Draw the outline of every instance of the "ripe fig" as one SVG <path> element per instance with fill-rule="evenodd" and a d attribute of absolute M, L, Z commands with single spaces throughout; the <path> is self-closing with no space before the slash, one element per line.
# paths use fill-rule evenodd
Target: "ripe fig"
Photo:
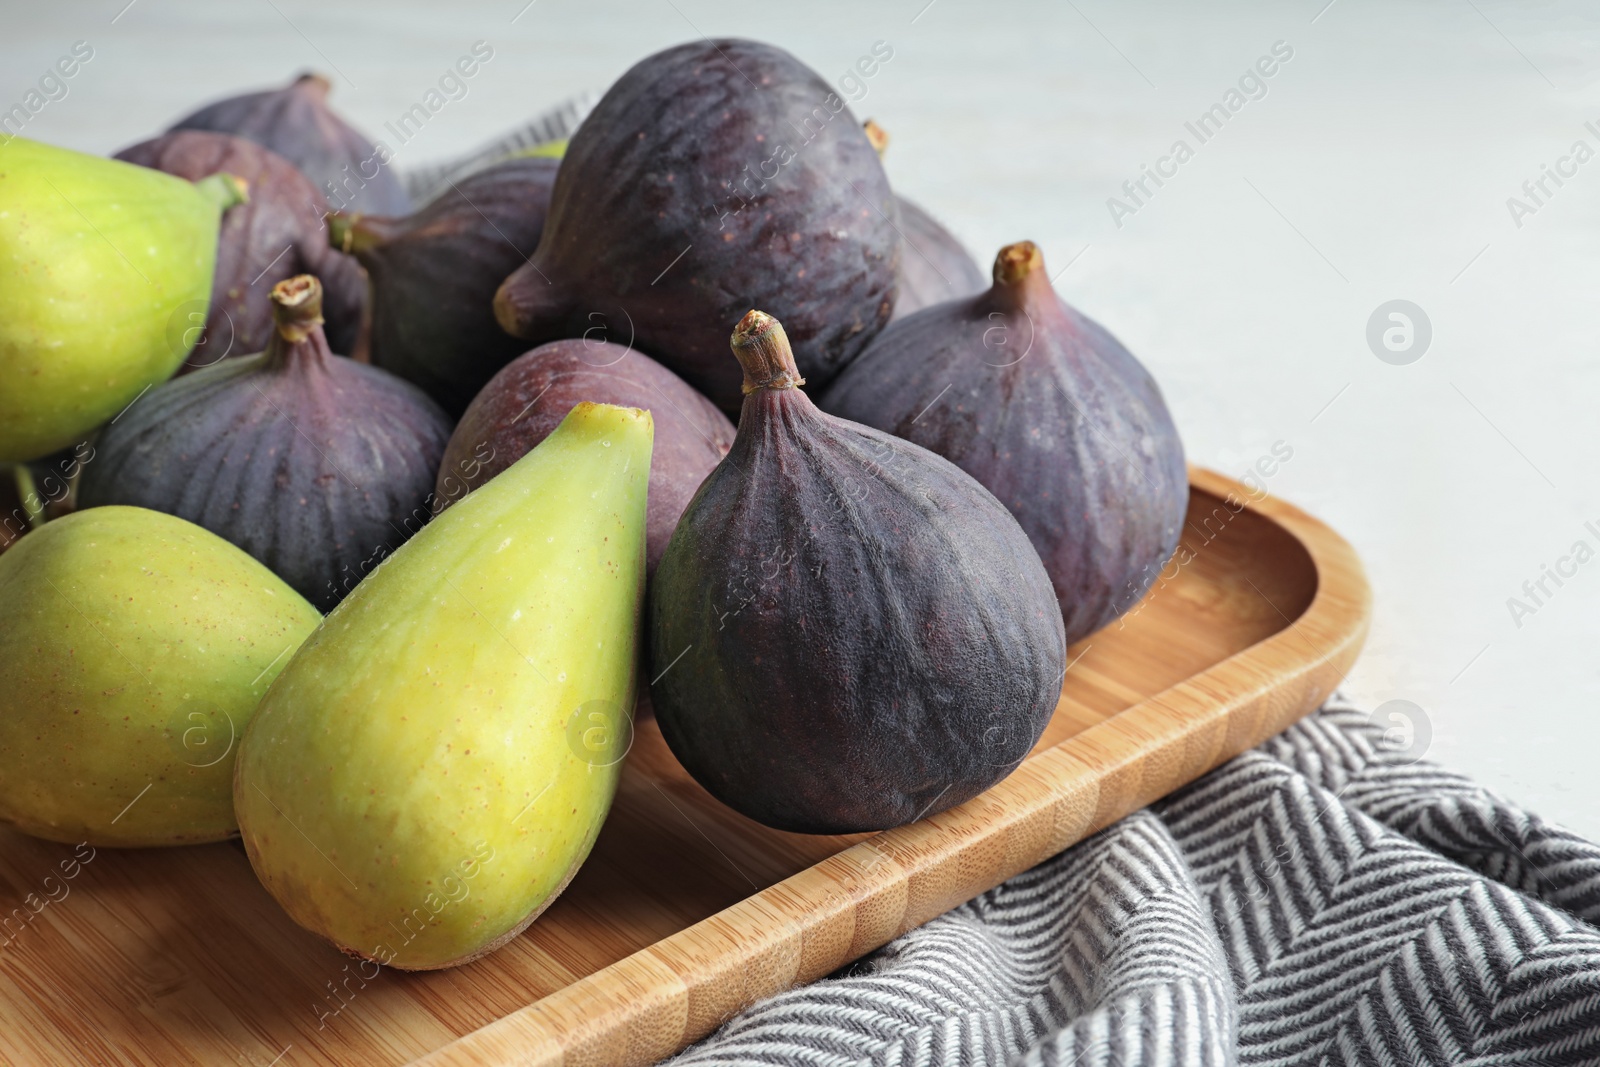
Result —
<path fill-rule="evenodd" d="M 386 372 L 331 353 L 322 332 L 318 279 L 304 275 L 279 283 L 271 292 L 277 327 L 265 353 L 208 367 L 151 391 L 101 433 L 94 462 L 85 464 L 79 487 L 80 507 L 128 503 L 177 515 L 226 538 L 267 565 L 320 610 L 331 610 L 359 579 L 427 521 L 429 492 L 452 424 L 446 415 L 416 388 Z"/>
<path fill-rule="evenodd" d="M 182 520 L 140 508 L 108 507 L 83 510 L 35 529 L 0 556 L 0 600 L 8 612 L 0 643 L 0 819 L 43 839 L 105 846 L 173 845 L 221 840 L 237 834 L 231 787 L 237 745 L 260 699 L 294 650 L 321 622 L 316 611 L 262 565 L 215 535 Z"/>
<path fill-rule="evenodd" d="M 995 261 L 993 287 L 977 297 L 942 304 L 893 323 L 821 396 L 822 409 L 895 434 L 946 457 L 982 483 L 1016 516 L 1045 563 L 1061 607 L 1070 643 L 1111 622 L 1141 597 L 1177 546 L 1189 496 L 1183 445 L 1157 385 L 1142 365 L 1106 330 L 1062 301 L 1052 289 L 1038 246 L 1026 241 L 1004 247 Z"/>
<path fill-rule="evenodd" d="M 902 195 L 896 194 L 900 231 L 903 241 L 897 295 L 891 322 L 930 305 L 982 292 L 987 286 L 983 273 L 971 254 L 954 235 L 922 208 Z M 887 131 L 870 119 L 863 124 L 864 133 L 882 158 L 889 142 Z"/>
<path fill-rule="evenodd" d="M 820 412 L 806 396 L 783 331 L 775 319 L 753 310 L 732 334 L 747 394 L 733 449 L 701 487 L 680 522 L 653 580 L 650 594 L 652 698 L 663 735 L 680 762 L 713 796 L 766 825 L 797 832 L 840 833 L 889 828 L 958 805 L 1009 774 L 1025 757 L 1055 710 L 1066 663 L 1062 621 L 1040 560 L 1015 520 L 981 485 L 947 461 L 901 439 Z"/>
<path fill-rule="evenodd" d="M 221 174 L 195 184 L 133 166 L 10 136 L 0 153 L 0 392 L 0 463 L 33 460 L 79 441 L 153 385 L 168 379 L 194 343 L 186 329 L 188 312 L 204 310 L 211 291 L 221 212 L 246 195 L 242 182 Z"/>
<path fill-rule="evenodd" d="M 240 751 L 234 798 L 244 844 L 260 881 L 297 922 L 355 955 L 407 970 L 449 967 L 481 956 L 516 936 L 563 890 L 589 852 L 607 814 L 631 739 L 651 436 L 648 412 L 580 403 L 549 438 L 496 479 L 442 514 L 355 591 L 295 655 L 258 709 Z"/>
<path fill-rule="evenodd" d="M 273 334 L 272 304 L 268 294 L 276 283 L 302 273 L 316 274 L 323 284 L 329 343 L 336 352 L 349 353 L 357 341 L 367 285 L 357 262 L 330 247 L 323 219 L 329 210 L 326 200 L 291 163 L 258 144 L 220 133 L 179 131 L 126 148 L 116 158 L 194 181 L 219 172 L 234 174 L 249 184 L 250 202 L 229 209 L 222 222 L 210 308 L 204 320 L 204 334 L 180 374 L 227 358 L 261 352 Z"/>
<path fill-rule="evenodd" d="M 397 216 L 409 211 L 409 199 L 401 181 L 389 166 L 389 151 L 378 147 L 336 115 L 326 103 L 331 84 L 325 76 L 306 72 L 281 89 L 243 94 L 212 103 L 176 122 L 168 131 L 197 130 L 235 135 L 266 147 L 296 166 L 340 210 L 351 210 Z"/>
<path fill-rule="evenodd" d="M 491 380 L 468 408 L 447 445 L 435 488 L 436 509 L 442 509 L 505 470 L 552 433 L 577 403 L 588 401 L 650 410 L 655 426 L 648 494 L 647 569 L 652 574 L 682 514 L 696 490 L 730 448 L 735 433 L 733 425 L 717 407 L 664 367 L 638 352 L 610 343 L 573 339 L 542 345 L 511 362 Z"/>
<path fill-rule="evenodd" d="M 728 39 L 680 45 L 641 60 L 612 86 L 570 140 L 556 180 L 547 227 L 532 260 L 511 274 L 494 298 L 497 318 L 508 332 L 535 343 L 584 334 L 604 325 L 607 339 L 637 345 L 731 413 L 740 407 L 739 374 L 727 359 L 721 325 L 753 305 L 769 307 L 789 325 L 800 370 L 820 387 L 889 320 L 900 248 L 893 198 L 876 153 L 841 98 L 817 74 L 783 50 L 752 41 Z"/>
<path fill-rule="evenodd" d="M 355 255 L 371 279 L 372 311 L 371 361 L 417 385 L 457 416 L 495 373 L 528 346 L 500 329 L 493 312 L 494 293 L 507 274 L 526 262 L 538 243 L 560 159 L 520 158 L 503 162 L 452 184 L 439 197 L 408 218 L 337 214 L 330 219 L 333 244 Z"/>

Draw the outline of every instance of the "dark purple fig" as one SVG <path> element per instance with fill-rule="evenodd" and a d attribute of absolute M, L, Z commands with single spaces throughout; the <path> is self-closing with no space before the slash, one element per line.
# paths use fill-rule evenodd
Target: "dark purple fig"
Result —
<path fill-rule="evenodd" d="M 722 412 L 665 367 L 636 351 L 606 342 L 572 339 L 545 344 L 517 358 L 495 375 L 466 411 L 449 442 L 436 480 L 436 509 L 441 509 L 493 478 L 546 438 L 577 403 L 586 401 L 650 410 L 655 430 L 648 484 L 646 562 L 652 574 L 683 512 L 696 490 L 731 448 L 735 428 Z"/>
<path fill-rule="evenodd" d="M 924 209 L 897 193 L 899 227 L 903 242 L 897 295 L 891 322 L 930 305 L 982 292 L 987 286 L 982 270 L 966 247 Z M 864 133 L 881 158 L 887 150 L 889 136 L 881 126 L 869 119 L 863 125 Z"/>
<path fill-rule="evenodd" d="M 210 104 L 176 122 L 170 130 L 197 130 L 236 135 L 263 146 L 293 163 L 338 209 L 400 216 L 411 208 L 404 186 L 389 165 L 388 148 L 379 148 L 340 118 L 326 104 L 331 82 L 321 74 L 305 73 L 281 89 L 247 93 Z"/>
<path fill-rule="evenodd" d="M 681 763 L 713 796 L 766 825 L 797 832 L 840 833 L 888 828 L 952 807 L 1002 779 L 1024 759 L 1054 712 L 1067 659 L 1062 620 L 1039 559 L 1015 519 L 980 485 L 949 462 L 904 440 L 820 412 L 806 396 L 782 328 L 772 317 L 751 311 L 732 334 L 747 394 L 733 447 L 689 504 L 654 577 L 650 597 L 652 698 L 664 737 Z"/>
<path fill-rule="evenodd" d="M 357 262 L 330 247 L 323 219 L 328 211 L 326 199 L 289 161 L 250 141 L 220 133 L 180 130 L 120 151 L 116 158 L 194 181 L 224 171 L 248 183 L 248 202 L 228 208 L 222 219 L 211 302 L 205 318 L 205 332 L 179 374 L 228 358 L 262 352 L 273 335 L 273 306 L 269 294 L 278 282 L 303 273 L 316 274 L 323 284 L 328 343 L 339 353 L 352 352 L 360 329 L 367 285 Z"/>
<path fill-rule="evenodd" d="M 432 481 L 451 429 L 449 417 L 415 387 L 382 370 L 332 354 L 325 339 L 320 312 L 322 290 L 316 278 L 304 274 L 277 284 L 271 291 L 276 330 L 264 353 L 228 360 L 156 387 L 105 428 L 97 442 L 94 462 L 85 464 L 79 488 L 80 508 L 123 503 L 165 512 L 198 524 L 239 546 L 271 569 L 320 610 L 329 611 L 366 573 L 427 522 Z"/>
<path fill-rule="evenodd" d="M 740 407 L 739 375 L 726 356 L 724 326 L 753 306 L 768 307 L 788 325 L 800 370 L 821 387 L 889 320 L 900 248 L 893 198 L 876 153 L 842 100 L 822 78 L 785 51 L 752 41 L 723 39 L 682 45 L 641 60 L 610 88 L 570 141 L 556 181 L 547 227 L 533 259 L 510 276 L 495 297 L 495 314 L 507 332 L 534 342 L 598 333 L 649 352 L 729 413 Z"/>
<path fill-rule="evenodd" d="M 977 297 L 942 304 L 893 323 L 821 396 L 823 410 L 888 431 L 943 455 L 984 484 L 1016 516 L 1045 563 L 1061 606 L 1069 641 L 1076 641 L 1118 617 L 1143 595 L 1177 545 L 1189 497 L 1183 446 L 1157 385 L 1142 365 L 1109 332 L 1062 301 L 1052 289 L 1038 246 L 1026 241 L 1004 247 L 995 261 L 993 287 Z"/>
<path fill-rule="evenodd" d="M 371 361 L 417 384 L 453 414 L 459 414 L 495 373 L 529 346 L 501 330 L 494 317 L 493 298 L 502 279 L 526 261 L 538 244 L 560 159 L 522 158 L 505 161 L 453 184 L 440 196 L 408 218 L 336 214 L 330 221 L 333 245 L 354 254 L 369 273 L 372 298 Z"/>

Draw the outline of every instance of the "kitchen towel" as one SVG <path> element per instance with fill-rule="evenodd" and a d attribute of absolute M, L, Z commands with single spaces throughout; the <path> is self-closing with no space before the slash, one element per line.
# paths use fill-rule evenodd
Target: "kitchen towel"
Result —
<path fill-rule="evenodd" d="M 1600 846 L 1554 827 L 1463 777 L 1412 757 L 1363 711 L 1336 703 L 1192 784 L 890 944 L 831 978 L 763 1001 L 669 1062 L 674 1067 L 722 1065 L 1038 1065 L 1042 1067 L 1187 1067 L 1191 1065 L 1600 1065 Z"/>

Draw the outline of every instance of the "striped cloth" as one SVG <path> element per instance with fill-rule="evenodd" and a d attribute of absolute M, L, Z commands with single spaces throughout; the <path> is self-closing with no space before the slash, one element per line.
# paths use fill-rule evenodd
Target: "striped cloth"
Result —
<path fill-rule="evenodd" d="M 1177 793 L 888 945 L 829 979 L 771 998 L 669 1062 L 675 1067 L 722 1065 L 1026 1065 L 1033 1067 L 1168 1065 L 1600 1065 L 1600 847 L 1543 822 L 1468 780 L 1395 750 L 1366 713 L 1337 703 Z"/>

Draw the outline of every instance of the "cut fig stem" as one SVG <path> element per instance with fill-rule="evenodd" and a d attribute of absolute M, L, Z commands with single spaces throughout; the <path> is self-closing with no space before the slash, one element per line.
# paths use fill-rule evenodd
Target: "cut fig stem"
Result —
<path fill-rule="evenodd" d="M 731 347 L 743 370 L 744 376 L 742 390 L 745 396 L 763 389 L 790 389 L 806 384 L 797 369 L 791 346 L 782 325 L 776 318 L 757 310 L 751 310 L 740 320 L 731 337 Z"/>
<path fill-rule="evenodd" d="M 990 299 L 1008 310 L 1019 310 L 1026 301 L 1028 292 L 1033 291 L 1042 296 L 1050 294 L 1052 285 L 1044 268 L 1042 252 L 1033 241 L 1021 241 L 1003 247 L 997 255 L 992 271 L 993 286 Z"/>
<path fill-rule="evenodd" d="M 225 172 L 220 172 L 208 176 L 193 183 L 196 189 L 218 206 L 221 211 L 249 202 L 249 185 L 244 179 Z"/>
<path fill-rule="evenodd" d="M 322 325 L 322 286 L 315 276 L 302 274 L 276 284 L 271 292 L 274 320 L 278 339 L 295 345 L 305 340 Z M 278 346 L 272 346 L 275 353 Z"/>
<path fill-rule="evenodd" d="M 868 140 L 881 159 L 885 155 L 890 139 L 887 131 L 873 120 L 869 118 L 863 124 L 863 129 Z"/>
<path fill-rule="evenodd" d="M 331 81 L 327 76 L 314 72 L 306 72 L 298 77 L 294 84 L 295 88 L 312 96 L 319 102 L 325 101 L 332 87 Z"/>
<path fill-rule="evenodd" d="M 48 520 L 43 502 L 39 495 L 30 469 L 25 462 L 13 463 L 13 477 L 18 498 L 24 511 L 29 529 L 37 529 Z"/>

